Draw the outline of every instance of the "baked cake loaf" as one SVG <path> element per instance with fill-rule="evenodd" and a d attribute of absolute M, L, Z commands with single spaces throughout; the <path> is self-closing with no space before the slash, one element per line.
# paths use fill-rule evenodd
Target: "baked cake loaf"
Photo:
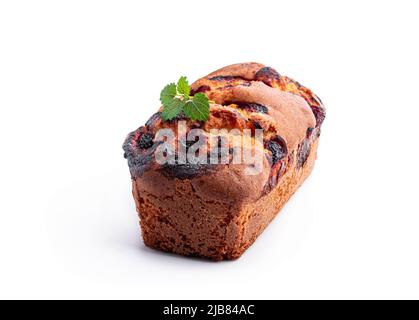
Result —
<path fill-rule="evenodd" d="M 239 258 L 259 236 L 312 171 L 316 156 L 321 127 L 326 112 L 320 99 L 307 88 L 269 67 L 256 63 L 243 63 L 226 67 L 214 72 L 192 84 L 192 95 L 201 92 L 211 100 L 209 120 L 205 122 L 193 121 L 181 115 L 170 121 L 162 121 L 161 109 L 143 126 L 129 135 L 123 146 L 132 177 L 133 192 L 145 244 L 156 249 L 188 256 L 195 256 L 218 260 Z M 176 128 L 179 121 L 185 121 L 187 130 L 199 128 L 207 132 L 214 128 L 264 130 L 263 145 L 257 146 L 264 155 L 263 171 L 257 175 L 245 174 L 246 165 L 234 164 L 158 164 L 155 159 L 155 153 L 158 146 L 155 137 L 158 130 L 164 128 Z"/>

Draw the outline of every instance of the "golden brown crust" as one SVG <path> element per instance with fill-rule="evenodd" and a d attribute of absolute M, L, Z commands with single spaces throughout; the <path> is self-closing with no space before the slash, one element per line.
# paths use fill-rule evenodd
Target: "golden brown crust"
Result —
<path fill-rule="evenodd" d="M 256 63 L 246 63 L 229 66 L 218 70 L 192 84 L 192 90 L 195 91 L 202 87 L 209 88 L 205 92 L 209 99 L 220 105 L 229 105 L 236 102 L 243 103 L 255 103 L 268 107 L 268 116 L 263 123 L 268 122 L 263 129 L 271 131 L 274 129 L 275 133 L 284 138 L 289 149 L 294 149 L 297 144 L 306 137 L 307 128 L 314 128 L 316 125 L 316 120 L 312 111 L 309 105 L 305 99 L 295 93 L 281 90 L 269 86 L 262 81 L 262 77 L 256 76 L 260 70 L 266 68 L 264 65 Z M 270 80 L 271 84 L 280 82 L 280 76 L 276 73 Z M 247 118 L 251 119 L 255 113 L 245 113 Z"/>
<path fill-rule="evenodd" d="M 242 96 L 250 102 L 255 102 L 258 98 L 252 94 L 258 93 L 263 96 L 269 95 L 269 88 L 273 88 L 282 93 L 290 93 L 302 97 L 306 102 L 299 101 L 300 107 L 307 110 L 307 105 L 312 108 L 318 108 L 323 115 L 314 114 L 320 125 L 323 120 L 325 111 L 321 101 L 311 90 L 303 86 L 299 83 L 286 76 L 282 76 L 275 70 L 258 63 L 241 63 L 222 68 L 200 79 L 192 84 L 192 92 L 197 92 L 202 91 L 217 103 L 224 105 L 227 102 L 236 101 L 240 100 Z M 278 104 L 287 105 L 288 94 L 281 97 L 276 97 L 268 101 L 268 97 L 263 100 L 267 104 L 277 105 Z M 253 90 L 246 95 L 246 91 L 243 87 L 256 85 L 260 90 Z M 239 90 L 240 97 L 235 95 L 235 90 Z M 316 117 L 323 117 L 319 119 Z"/>
<path fill-rule="evenodd" d="M 281 76 L 273 69 L 257 63 L 243 63 L 226 67 L 218 70 L 192 84 L 192 94 L 202 90 L 215 103 L 210 106 L 210 119 L 205 123 L 179 118 L 165 123 L 158 117 L 149 121 L 146 126 L 139 129 L 128 138 L 124 147 L 130 165 L 131 171 L 134 176 L 141 174 L 146 170 L 158 169 L 156 164 L 146 162 L 153 159 L 147 151 L 141 153 L 136 146 L 138 138 L 145 132 L 153 136 L 159 129 L 166 128 L 176 129 L 179 120 L 186 120 L 188 130 L 195 128 L 200 128 L 208 132 L 213 128 L 232 129 L 263 129 L 266 142 L 279 138 L 285 141 L 285 149 L 294 150 L 306 137 L 308 130 L 316 129 L 312 135 L 319 135 L 321 122 L 324 117 L 324 109 L 319 99 L 308 89 L 287 77 Z M 254 104 L 266 111 L 262 112 L 254 110 L 248 106 Z M 273 157 L 272 150 L 266 148 L 267 157 Z M 173 144 L 177 145 L 179 141 L 175 140 Z"/>
<path fill-rule="evenodd" d="M 289 85 L 284 87 L 289 89 L 284 90 L 280 87 L 281 79 L 279 75 L 277 79 L 269 77 L 270 83 L 276 87 L 269 86 L 262 81 L 267 79 L 257 75 L 260 70 L 266 68 L 264 65 L 257 63 L 241 63 L 222 68 L 197 81 L 191 85 L 192 92 L 196 92 L 199 88 L 204 87 L 208 89 L 205 92 L 209 99 L 215 102 L 211 106 L 211 110 L 210 121 L 207 122 L 204 129 L 209 131 L 212 127 L 211 124 L 216 123 L 219 118 L 214 120 L 214 114 L 221 108 L 225 110 L 225 120 L 230 123 L 233 118 L 237 118 L 241 115 L 244 120 L 249 121 L 255 116 L 255 112 L 247 112 L 245 109 L 235 113 L 232 109 L 237 107 L 234 103 L 253 103 L 265 106 L 268 110 L 264 123 L 269 122 L 263 129 L 270 132 L 283 137 L 286 142 L 289 149 L 293 149 L 305 137 L 308 128 L 314 128 L 316 125 L 316 120 L 310 106 L 302 96 L 294 92 L 300 92 L 298 88 L 295 88 Z M 241 130 L 244 127 L 251 128 L 250 124 L 234 127 Z M 167 126 L 161 122 L 161 126 L 154 128 L 157 130 Z M 233 128 L 234 122 L 228 125 L 229 130 Z M 227 116 L 228 109 L 233 116 Z M 301 94 L 307 94 L 301 90 Z M 277 72 L 269 68 L 273 72 Z"/>
<path fill-rule="evenodd" d="M 243 63 L 235 64 L 221 68 L 207 75 L 204 79 L 210 79 L 215 77 L 224 76 L 232 76 L 241 78 L 249 80 L 254 80 L 256 73 L 264 67 L 266 67 L 262 64 L 253 62 Z"/>
<path fill-rule="evenodd" d="M 289 93 L 280 91 L 270 87 L 261 82 L 254 82 L 247 86 L 237 86 L 224 90 L 222 98 L 210 95 L 210 99 L 214 99 L 218 103 L 223 104 L 227 101 L 236 102 L 255 103 L 268 107 L 268 113 L 270 126 L 275 127 L 275 134 L 284 138 L 289 149 L 294 149 L 299 142 L 306 137 L 307 128 L 315 128 L 315 118 L 309 106 L 304 99 L 299 96 Z M 249 117 L 252 118 L 252 113 Z"/>

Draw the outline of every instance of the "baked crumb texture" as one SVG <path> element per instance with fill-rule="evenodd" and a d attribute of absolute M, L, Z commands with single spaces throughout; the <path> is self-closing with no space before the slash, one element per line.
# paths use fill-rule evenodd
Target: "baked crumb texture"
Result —
<path fill-rule="evenodd" d="M 192 93 L 203 92 L 212 100 L 210 120 L 204 123 L 188 120 L 181 116 L 172 121 L 163 122 L 159 110 L 144 126 L 129 134 L 123 146 L 132 177 L 133 192 L 145 244 L 153 248 L 182 255 L 206 258 L 217 261 L 237 259 L 246 251 L 269 224 L 312 171 L 316 157 L 318 142 L 325 111 L 321 100 L 308 89 L 290 78 L 280 75 L 276 70 L 257 63 L 243 63 L 226 67 L 214 72 L 192 84 Z M 155 133 L 161 128 L 173 128 L 175 132 L 178 121 L 186 121 L 188 130 L 199 128 L 207 132 L 212 129 L 264 129 L 264 144 L 258 147 L 264 154 L 264 171 L 256 176 L 249 176 L 244 173 L 246 166 L 230 164 L 210 165 L 160 165 L 154 162 L 154 153 L 159 144 L 154 141 Z"/>

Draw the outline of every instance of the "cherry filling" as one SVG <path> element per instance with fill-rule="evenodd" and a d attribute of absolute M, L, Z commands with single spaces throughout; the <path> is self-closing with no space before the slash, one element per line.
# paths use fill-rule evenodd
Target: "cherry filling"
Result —
<path fill-rule="evenodd" d="M 166 121 L 170 123 L 175 123 L 177 121 L 187 121 L 189 118 L 185 115 L 183 111 L 181 111 L 176 117 L 171 120 Z"/>
<path fill-rule="evenodd" d="M 311 147 L 310 140 L 306 139 L 299 145 L 298 149 L 297 158 L 297 168 L 299 169 L 303 167 L 306 163 L 311 151 Z"/>
<path fill-rule="evenodd" d="M 313 112 L 316 119 L 316 126 L 319 127 L 320 127 L 323 122 L 325 118 L 325 113 L 324 109 L 318 106 L 313 106 L 312 104 L 311 108 Z"/>
<path fill-rule="evenodd" d="M 226 81 L 231 80 L 240 79 L 240 77 L 234 76 L 215 76 L 217 77 L 213 77 L 208 80 L 213 81 Z"/>
<path fill-rule="evenodd" d="M 154 127 L 159 123 L 157 122 L 161 121 L 161 115 L 162 113 L 160 112 L 155 113 L 146 123 L 146 126 L 149 127 Z"/>
<path fill-rule="evenodd" d="M 265 67 L 261 69 L 255 74 L 255 80 L 257 81 L 261 81 L 270 86 L 272 86 L 272 81 L 275 80 L 279 80 L 281 77 L 279 73 L 274 69 L 270 67 Z"/>
<path fill-rule="evenodd" d="M 277 142 L 271 141 L 268 144 L 268 149 L 271 151 L 272 155 L 272 164 L 274 165 L 284 158 L 285 154 L 283 149 Z"/>
<path fill-rule="evenodd" d="M 166 164 L 162 166 L 161 170 L 162 174 L 169 178 L 176 178 L 182 180 L 195 178 L 195 177 L 207 174 L 213 171 L 215 169 L 210 166 L 206 164 L 193 164 L 188 163 L 184 164 Z"/>
<path fill-rule="evenodd" d="M 153 135 L 152 135 L 148 133 L 143 133 L 137 142 L 137 146 L 141 149 L 148 149 L 152 147 L 154 143 L 153 140 Z"/>
<path fill-rule="evenodd" d="M 264 191 L 266 193 L 270 192 L 278 183 L 286 168 L 286 161 L 284 161 L 288 153 L 288 151 L 285 140 L 280 137 L 281 136 L 277 136 L 270 141 L 265 142 L 265 148 L 270 151 L 272 155 L 270 160 L 272 166 L 269 179 L 265 186 Z"/>
<path fill-rule="evenodd" d="M 191 90 L 191 94 L 192 96 L 198 93 L 206 93 L 204 92 L 209 91 L 212 89 L 208 86 L 206 85 L 202 85 L 204 86 L 201 86 L 194 90 Z"/>
<path fill-rule="evenodd" d="M 310 139 L 315 129 L 313 128 L 308 128 L 306 134 L 306 138 L 309 139 Z"/>
<path fill-rule="evenodd" d="M 208 173 L 212 170 L 211 166 L 205 163 L 191 163 L 188 158 L 182 159 L 184 162 L 186 159 L 186 163 L 180 162 L 179 149 L 175 155 L 175 163 L 166 163 L 160 168 L 160 172 L 164 175 L 169 178 L 176 178 L 182 180 L 188 179 L 192 179 L 198 176 L 203 175 Z M 194 141 L 186 140 L 181 142 L 185 149 L 181 152 L 186 152 L 187 156 L 190 148 L 196 144 L 201 144 L 201 142 L 197 136 Z M 199 150 L 196 150 L 195 156 L 199 156 L 198 155 Z"/>
<path fill-rule="evenodd" d="M 252 123 L 254 127 L 254 129 L 263 129 L 262 125 L 258 122 L 253 120 Z"/>
<path fill-rule="evenodd" d="M 271 140 L 265 143 L 265 148 L 272 152 L 272 166 L 274 166 L 281 160 L 285 158 L 288 152 L 285 141 L 279 136 L 278 136 Z"/>
<path fill-rule="evenodd" d="M 154 143 L 154 136 L 149 132 L 147 132 L 147 127 L 141 127 L 133 132 L 129 134 L 123 145 L 124 157 L 128 160 L 128 164 L 130 168 L 132 176 L 139 176 L 143 174 L 146 170 L 150 169 L 154 159 L 154 153 L 157 148 L 161 143 L 160 142 Z"/>
<path fill-rule="evenodd" d="M 269 110 L 266 106 L 254 103 L 234 103 L 239 107 L 237 108 L 242 109 L 251 112 L 268 114 Z"/>

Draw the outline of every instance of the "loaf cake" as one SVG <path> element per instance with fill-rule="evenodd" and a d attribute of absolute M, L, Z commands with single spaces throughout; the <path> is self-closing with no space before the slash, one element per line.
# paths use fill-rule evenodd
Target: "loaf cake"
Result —
<path fill-rule="evenodd" d="M 197 81 L 191 85 L 191 94 L 204 93 L 210 101 L 210 119 L 204 122 L 188 119 L 181 114 L 173 120 L 163 122 L 161 110 L 153 115 L 145 125 L 128 135 L 123 147 L 132 178 L 133 194 L 140 221 L 144 243 L 149 247 L 186 256 L 202 257 L 218 261 L 237 259 L 251 246 L 312 171 L 316 157 L 321 127 L 326 113 L 321 101 L 310 89 L 270 68 L 258 63 L 241 63 L 220 69 Z M 208 133 L 212 128 L 263 130 L 263 143 L 257 147 L 263 154 L 263 170 L 257 175 L 246 174 L 246 164 L 212 164 L 182 163 L 160 164 L 156 162 L 155 153 L 159 145 L 156 141 L 156 132 L 163 128 L 175 128 L 182 120 L 186 125 L 186 131 L 198 128 Z"/>

